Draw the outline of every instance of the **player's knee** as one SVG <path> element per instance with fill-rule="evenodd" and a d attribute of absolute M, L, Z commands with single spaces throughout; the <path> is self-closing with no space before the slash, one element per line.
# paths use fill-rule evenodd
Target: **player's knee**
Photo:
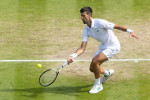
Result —
<path fill-rule="evenodd" d="M 92 72 L 94 72 L 93 68 L 91 67 L 88 69 Z"/>
<path fill-rule="evenodd" d="M 94 72 L 94 69 L 97 67 L 98 63 L 95 59 L 93 59 L 90 66 L 89 70 L 92 72 Z"/>
<path fill-rule="evenodd" d="M 93 60 L 92 58 L 92 65 L 96 65 L 99 64 L 98 60 L 94 58 Z"/>
<path fill-rule="evenodd" d="M 93 58 L 92 61 L 92 65 L 95 65 L 93 66 L 97 65 L 101 65 L 103 62 L 103 61 L 96 59 L 98 58 Z"/>

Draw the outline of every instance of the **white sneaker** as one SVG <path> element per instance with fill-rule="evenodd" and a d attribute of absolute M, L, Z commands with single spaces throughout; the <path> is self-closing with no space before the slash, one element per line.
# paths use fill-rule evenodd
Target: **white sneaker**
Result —
<path fill-rule="evenodd" d="M 98 93 L 98 92 L 103 90 L 103 88 L 102 84 L 98 85 L 99 84 L 94 84 L 92 88 L 89 92 L 90 93 Z"/>
<path fill-rule="evenodd" d="M 103 76 L 101 82 L 103 85 L 105 83 L 108 78 L 114 74 L 114 70 L 112 68 L 111 70 L 107 70 L 109 71 L 109 75 L 108 76 L 104 75 Z"/>

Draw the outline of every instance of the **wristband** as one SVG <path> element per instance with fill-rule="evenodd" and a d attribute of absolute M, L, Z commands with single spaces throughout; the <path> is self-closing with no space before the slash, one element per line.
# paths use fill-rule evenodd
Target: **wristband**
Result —
<path fill-rule="evenodd" d="M 130 34 L 132 32 L 134 32 L 130 29 L 127 29 L 126 32 L 128 32 Z"/>
<path fill-rule="evenodd" d="M 78 55 L 76 53 L 72 53 L 74 54 L 70 55 L 71 57 L 76 58 Z"/>

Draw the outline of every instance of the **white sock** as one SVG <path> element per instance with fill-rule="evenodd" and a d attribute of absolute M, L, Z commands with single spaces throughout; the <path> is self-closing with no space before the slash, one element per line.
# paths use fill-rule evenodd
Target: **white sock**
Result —
<path fill-rule="evenodd" d="M 104 75 L 108 76 L 109 75 L 109 71 L 107 70 L 105 70 Z"/>
<path fill-rule="evenodd" d="M 95 84 L 101 85 L 100 84 L 100 78 L 96 79 L 95 80 Z"/>

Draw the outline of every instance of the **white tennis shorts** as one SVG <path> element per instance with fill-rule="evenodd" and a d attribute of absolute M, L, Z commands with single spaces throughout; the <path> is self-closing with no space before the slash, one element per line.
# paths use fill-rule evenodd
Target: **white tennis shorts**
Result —
<path fill-rule="evenodd" d="M 99 48 L 95 55 L 96 56 L 102 52 L 103 52 L 108 59 L 109 60 L 113 57 L 120 52 L 120 49 L 116 49 L 118 48 L 114 49 L 107 48 L 105 49 L 101 49 Z"/>

